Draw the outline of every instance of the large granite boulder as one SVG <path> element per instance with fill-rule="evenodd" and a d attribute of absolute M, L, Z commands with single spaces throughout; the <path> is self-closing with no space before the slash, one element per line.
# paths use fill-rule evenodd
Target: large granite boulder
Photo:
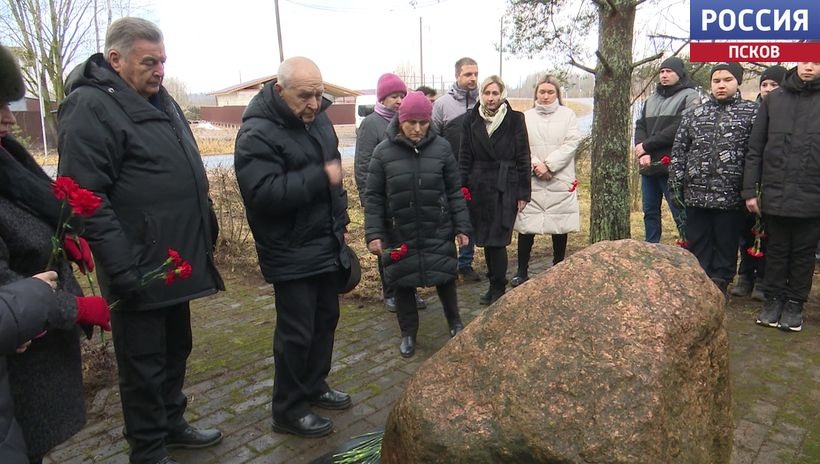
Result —
<path fill-rule="evenodd" d="M 389 416 L 382 447 L 382 464 L 436 463 L 648 463 L 729 463 L 732 437 L 728 352 L 723 297 L 689 252 L 676 247 L 624 240 L 594 244 L 512 291 L 484 311 L 464 331 L 423 364 L 414 375 Z"/>

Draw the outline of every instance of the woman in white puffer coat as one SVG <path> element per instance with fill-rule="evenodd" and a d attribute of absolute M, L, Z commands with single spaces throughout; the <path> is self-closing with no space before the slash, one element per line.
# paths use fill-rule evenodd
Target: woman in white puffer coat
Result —
<path fill-rule="evenodd" d="M 554 77 L 548 74 L 537 83 L 534 96 L 535 106 L 524 113 L 529 139 L 533 172 L 532 181 L 532 199 L 518 215 L 514 228 L 518 233 L 518 272 L 511 282 L 514 287 L 528 280 L 528 266 L 535 235 L 551 234 L 553 245 L 553 265 L 563 261 L 566 252 L 568 233 L 578 231 L 580 227 L 579 207 L 576 189 L 577 183 L 575 175 L 575 154 L 581 138 L 574 111 L 563 105 L 561 97 L 561 83 Z"/>

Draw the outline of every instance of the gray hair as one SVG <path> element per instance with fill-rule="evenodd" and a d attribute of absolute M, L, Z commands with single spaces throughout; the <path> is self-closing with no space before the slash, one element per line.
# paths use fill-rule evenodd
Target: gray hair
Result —
<path fill-rule="evenodd" d="M 106 33 L 105 46 L 106 57 L 113 50 L 119 52 L 123 57 L 127 57 L 132 50 L 134 43 L 139 40 L 144 40 L 153 43 L 158 43 L 163 42 L 163 35 L 160 29 L 153 23 L 145 19 L 134 17 L 125 17 L 117 20 L 110 24 Z"/>

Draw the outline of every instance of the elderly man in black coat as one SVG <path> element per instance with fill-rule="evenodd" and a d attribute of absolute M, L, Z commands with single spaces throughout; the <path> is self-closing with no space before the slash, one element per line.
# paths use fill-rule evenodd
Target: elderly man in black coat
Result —
<path fill-rule="evenodd" d="M 344 269 L 351 268 L 350 255 L 342 252 L 345 246 L 347 195 L 342 185 L 342 174 L 337 136 L 325 111 L 331 102 L 323 98 L 324 88 L 320 71 L 310 59 L 295 57 L 284 61 L 279 68 L 276 81 L 266 84 L 247 106 L 236 142 L 235 168 L 249 223 L 253 233 L 262 273 L 266 281 L 274 285 L 277 317 L 274 338 L 274 387 L 272 405 L 274 431 L 305 437 L 319 437 L 332 433 L 332 422 L 328 418 L 312 413 L 310 405 L 336 410 L 350 408 L 351 400 L 348 394 L 331 389 L 325 380 L 330 370 L 335 330 L 339 318 L 338 285 Z"/>
<path fill-rule="evenodd" d="M 188 357 L 192 347 L 189 301 L 225 289 L 215 265 L 212 252 L 217 231 L 208 196 L 208 181 L 195 140 L 182 111 L 162 85 L 166 57 L 161 30 L 148 21 L 137 18 L 122 18 L 109 25 L 104 54 L 95 54 L 71 73 L 67 83 L 68 96 L 59 109 L 60 171 L 96 193 L 103 200 L 99 209 L 86 223 L 86 236 L 98 263 L 98 276 L 104 295 L 111 301 L 120 301 L 111 318 L 127 440 L 131 447 L 131 463 L 174 463 L 167 451 L 174 448 L 200 448 L 217 444 L 223 437 L 219 430 L 199 430 L 190 426 L 183 417 L 188 400 L 182 391 Z M 167 258 L 171 248 L 191 264 L 191 277 L 168 285 L 145 285 L 142 277 L 160 266 Z"/>

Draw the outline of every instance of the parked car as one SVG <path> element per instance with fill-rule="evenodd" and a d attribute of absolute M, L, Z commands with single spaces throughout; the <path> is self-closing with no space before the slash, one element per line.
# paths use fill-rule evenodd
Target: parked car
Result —
<path fill-rule="evenodd" d="M 363 119 L 367 116 L 375 111 L 375 106 L 377 102 L 376 95 L 360 95 L 356 97 L 355 106 L 355 127 L 357 131 Z"/>

